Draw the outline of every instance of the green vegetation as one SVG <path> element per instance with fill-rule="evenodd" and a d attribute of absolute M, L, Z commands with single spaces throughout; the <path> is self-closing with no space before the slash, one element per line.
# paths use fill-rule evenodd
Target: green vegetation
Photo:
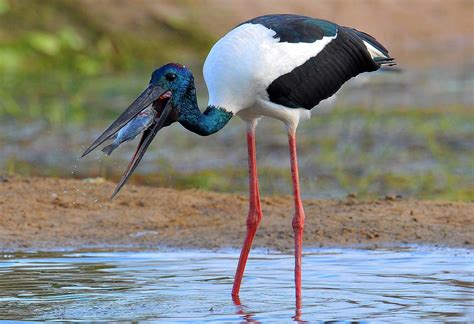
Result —
<path fill-rule="evenodd" d="M 371 197 L 381 193 L 398 193 L 428 199 L 451 199 L 472 200 L 474 196 L 474 176 L 473 172 L 474 160 L 470 149 L 474 140 L 472 129 L 474 122 L 474 114 L 470 108 L 458 106 L 424 109 L 409 107 L 401 107 L 397 109 L 368 108 L 335 108 L 330 114 L 319 116 L 310 120 L 312 125 L 304 126 L 304 135 L 299 138 L 302 147 L 318 147 L 318 157 L 315 164 L 333 170 L 329 173 L 336 178 L 342 188 L 347 192 L 353 191 L 360 195 Z M 319 136 L 310 136 L 311 129 L 318 129 Z M 332 130 L 336 129 L 336 136 Z"/>
<path fill-rule="evenodd" d="M 300 166 L 302 170 L 302 185 L 306 194 L 317 195 L 323 192 L 356 193 L 361 197 L 369 198 L 378 197 L 382 194 L 401 194 L 426 199 L 473 200 L 474 195 L 474 176 L 473 172 L 474 162 L 469 146 L 474 142 L 472 130 L 474 115 L 469 109 L 462 107 L 455 107 L 424 109 L 406 108 L 384 110 L 351 107 L 347 108 L 336 107 L 328 114 L 314 116 L 310 121 L 301 125 L 299 135 Z M 247 169 L 244 161 L 239 167 L 224 167 L 217 170 L 212 169 L 186 173 L 177 172 L 172 168 L 161 169 L 158 175 L 150 176 L 142 180 L 151 184 L 158 184 L 183 188 L 197 187 L 212 190 L 245 192 L 247 188 Z M 259 138 L 259 163 L 260 186 L 265 194 L 291 193 L 291 177 L 286 163 L 280 168 L 273 167 L 274 161 L 265 157 L 267 148 L 264 138 Z M 282 134 L 280 123 L 269 125 L 261 124 L 261 134 Z M 286 147 L 282 147 L 283 155 L 286 159 Z"/>
<path fill-rule="evenodd" d="M 144 86 L 147 80 L 143 78 L 151 69 L 169 61 L 177 60 L 194 64 L 200 61 L 214 40 L 191 23 L 185 24 L 167 15 L 140 20 L 133 24 L 120 24 L 120 17 L 105 19 L 81 1 L 37 0 L 0 0 L 0 118 L 12 118 L 25 121 L 43 119 L 54 125 L 72 122 L 83 123 L 91 118 L 101 118 L 111 110 L 106 103 L 90 101 L 89 96 L 96 94 L 95 98 L 103 99 L 109 104 L 112 96 L 129 94 Z M 134 83 L 134 73 L 140 73 L 140 83 Z M 99 114 L 91 114 L 91 103 Z M 128 83 L 118 81 L 120 79 L 127 79 Z"/>

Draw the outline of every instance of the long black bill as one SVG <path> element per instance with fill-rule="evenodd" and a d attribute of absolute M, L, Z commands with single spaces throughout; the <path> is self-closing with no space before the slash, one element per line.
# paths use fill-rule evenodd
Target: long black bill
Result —
<path fill-rule="evenodd" d="M 85 150 L 81 157 L 84 157 L 116 133 L 126 124 L 133 118 L 146 108 L 156 100 L 166 91 L 157 86 L 150 85 L 147 89 L 142 92 L 139 96 L 103 133 Z"/>
<path fill-rule="evenodd" d="M 111 197 L 111 199 L 117 194 L 126 182 L 129 177 L 133 172 L 138 165 L 145 153 L 150 144 L 157 133 L 163 126 L 172 108 L 169 100 L 168 100 L 158 120 L 152 124 L 149 128 L 145 130 L 143 134 L 137 149 L 135 153 L 129 163 L 128 167 L 124 172 L 120 181 L 117 185 Z"/>

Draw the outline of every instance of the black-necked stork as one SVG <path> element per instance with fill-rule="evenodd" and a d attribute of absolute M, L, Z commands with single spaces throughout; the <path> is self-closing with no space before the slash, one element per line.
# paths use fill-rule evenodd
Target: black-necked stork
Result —
<path fill-rule="evenodd" d="M 292 223 L 295 242 L 295 281 L 297 307 L 301 300 L 301 269 L 302 239 L 305 216 L 300 194 L 296 146 L 296 131 L 299 121 L 310 118 L 310 111 L 321 101 L 333 95 L 346 81 L 360 73 L 374 71 L 383 66 L 390 66 L 395 64 L 385 47 L 373 37 L 363 32 L 327 21 L 303 16 L 282 14 L 261 16 L 242 23 L 223 36 L 212 48 L 204 64 L 204 78 L 209 91 L 209 103 L 204 113 L 198 108 L 193 74 L 185 66 L 178 64 L 167 64 L 153 72 L 149 86 L 85 152 L 84 156 L 111 137 L 140 112 L 152 105 L 157 111 L 156 121 L 144 132 L 138 147 L 113 195 L 117 193 L 138 164 L 155 135 L 162 127 L 178 122 L 192 132 L 205 136 L 215 133 L 224 127 L 234 115 L 239 115 L 247 124 L 247 134 L 249 177 L 249 210 L 246 224 L 247 231 L 236 272 L 232 293 L 233 297 L 238 296 L 245 266 L 253 240 L 262 217 L 256 163 L 255 129 L 260 118 L 265 117 L 276 118 L 284 123 L 288 134 L 291 168 L 294 195 L 295 213 Z"/>

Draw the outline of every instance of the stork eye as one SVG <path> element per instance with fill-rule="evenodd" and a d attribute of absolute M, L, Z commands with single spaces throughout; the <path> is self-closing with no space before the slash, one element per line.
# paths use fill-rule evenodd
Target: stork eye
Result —
<path fill-rule="evenodd" d="M 168 73 L 167 75 L 166 73 L 166 77 L 165 75 L 167 81 L 174 81 L 177 77 L 177 75 L 173 73 Z"/>

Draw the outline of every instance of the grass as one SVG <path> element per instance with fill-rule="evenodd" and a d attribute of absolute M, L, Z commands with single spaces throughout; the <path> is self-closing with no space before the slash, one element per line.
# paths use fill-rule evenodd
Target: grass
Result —
<path fill-rule="evenodd" d="M 346 192 L 354 191 L 363 196 L 371 197 L 381 193 L 397 193 L 427 199 L 449 199 L 472 200 L 474 176 L 472 172 L 474 163 L 469 147 L 473 140 L 472 125 L 474 121 L 474 115 L 468 107 L 451 106 L 453 107 L 433 107 L 429 109 L 419 109 L 415 107 L 402 107 L 390 109 L 377 109 L 355 108 L 335 109 L 329 114 L 311 120 L 312 125 L 304 129 L 320 129 L 321 136 L 306 137 L 311 139 L 300 144 L 305 147 L 319 147 L 318 156 L 322 156 L 315 165 L 329 166 L 330 172 Z M 337 129 L 337 137 L 328 128 Z"/>
<path fill-rule="evenodd" d="M 396 194 L 423 199 L 473 200 L 473 161 L 470 148 L 474 139 L 470 129 L 474 121 L 474 116 L 468 108 L 453 106 L 424 109 L 403 107 L 389 109 L 354 107 L 336 107 L 328 114 L 315 114 L 311 120 L 301 124 L 298 136 L 303 193 L 308 197 L 340 197 L 353 192 L 364 198 L 380 197 L 389 194 Z M 176 126 L 162 132 L 132 179 L 134 183 L 179 188 L 198 188 L 206 190 L 246 193 L 247 187 L 247 173 L 243 122 L 236 120 L 218 135 L 206 138 L 195 136 Z M 99 152 L 96 159 L 74 160 L 81 148 L 77 145 L 60 152 L 57 161 L 52 157 L 49 162 L 42 162 L 34 157 L 27 159 L 12 155 L 6 161 L 6 171 L 13 173 L 68 177 L 85 177 L 98 176 L 117 181 L 135 144 L 127 144 L 110 158 L 103 158 Z M 257 138 L 260 185 L 263 194 L 291 194 L 289 166 L 285 135 L 279 122 L 263 121 L 258 129 Z M 83 108 L 85 118 L 71 118 L 67 109 L 62 116 L 68 122 L 58 125 L 51 125 L 45 129 L 45 141 L 52 141 L 63 147 L 60 141 L 79 136 L 76 142 L 86 146 L 90 139 L 84 136 L 84 132 L 96 132 L 105 127 L 121 109 L 112 104 L 116 100 L 114 91 L 100 82 L 86 99 L 94 104 Z M 41 150 L 41 135 L 35 143 L 22 143 L 19 139 L 16 145 L 22 150 Z M 91 107 L 98 107 L 103 100 L 104 113 L 92 116 Z M 238 152 L 235 159 L 225 160 L 226 152 Z M 68 163 L 64 164 L 63 156 L 69 156 Z M 79 166 L 71 172 L 71 164 Z M 28 124 L 17 120 L 19 126 Z M 275 134 L 271 138 L 264 134 Z"/>
<path fill-rule="evenodd" d="M 123 97 L 136 92 L 145 85 L 148 80 L 143 78 L 154 68 L 166 62 L 175 60 L 193 64 L 201 61 L 214 39 L 203 32 L 190 19 L 186 24 L 170 15 L 143 17 L 143 22 L 133 25 L 105 20 L 98 11 L 91 10 L 85 3 L 78 1 L 52 0 L 45 1 L 37 0 L 22 1 L 0 0 L 0 116 L 4 118 L 25 121 L 41 119 L 46 121 L 51 125 L 58 125 L 68 123 L 90 123 L 91 119 L 100 119 L 110 113 L 110 98 L 119 94 Z M 95 114 L 89 114 L 87 110 L 91 105 L 96 109 Z M 141 75 L 140 81 L 134 80 L 134 73 Z M 120 79 L 127 78 L 127 83 Z M 110 17 L 117 20 L 121 17 Z"/>

